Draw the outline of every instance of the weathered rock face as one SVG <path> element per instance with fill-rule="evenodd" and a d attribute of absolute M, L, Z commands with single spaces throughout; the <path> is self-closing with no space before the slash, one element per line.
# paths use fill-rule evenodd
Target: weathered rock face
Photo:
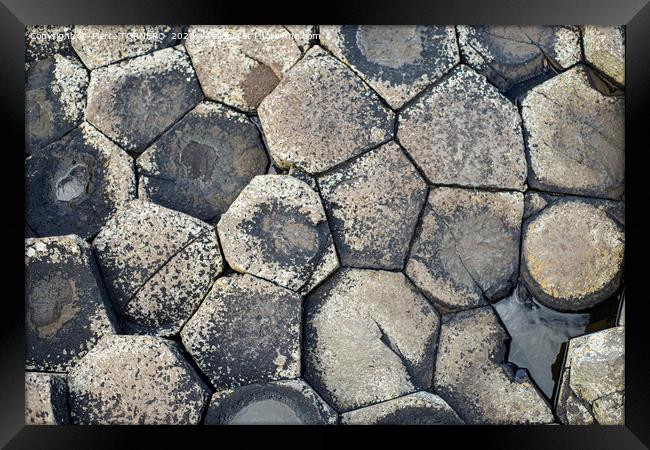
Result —
<path fill-rule="evenodd" d="M 344 26 L 320 26 L 320 42 L 338 58 L 342 60 L 356 72 L 395 109 L 399 108 L 427 86 L 434 82 L 460 61 L 454 26 L 408 26 L 346 25 Z"/>
<path fill-rule="evenodd" d="M 126 150 L 140 152 L 162 132 L 196 105 L 203 97 L 188 56 L 182 51 L 176 48 L 167 48 L 120 63 L 92 70 L 88 92 L 88 100 L 86 112 L 87 120 Z"/>
<path fill-rule="evenodd" d="M 460 65 L 441 81 L 429 89 L 413 103 L 408 105 L 400 114 L 397 136 L 399 141 L 414 159 L 431 183 L 523 190 L 526 179 L 526 164 L 520 117 L 516 107 L 482 77 L 467 66 Z"/>
<path fill-rule="evenodd" d="M 624 350 L 625 332 L 624 327 L 616 327 L 588 335 L 575 338 L 570 340 L 557 401 L 556 410 L 561 423 L 572 425 L 587 425 L 595 423 L 603 425 L 624 425 L 624 398 L 625 394 L 624 359 Z"/>
<path fill-rule="evenodd" d="M 310 173 L 322 172 L 370 148 L 389 140 L 392 136 L 394 114 L 384 105 L 373 91 L 348 68 L 320 47 L 315 46 L 308 51 L 303 59 L 290 70 L 276 88 L 260 105 L 258 112 L 271 156 L 280 167 L 288 168 L 294 165 Z"/>
<path fill-rule="evenodd" d="M 580 37 L 577 27 L 561 26 L 493 26 L 458 26 L 459 41 L 463 61 L 482 73 L 493 83 L 503 90 L 507 90 L 516 84 L 546 73 L 553 68 L 557 70 L 565 69 L 581 60 Z"/>
<path fill-rule="evenodd" d="M 190 26 L 185 46 L 191 57 L 205 95 L 209 98 L 248 112 L 253 112 L 265 97 L 272 92 L 286 73 L 300 58 L 301 52 L 288 30 L 281 26 Z"/>
<path fill-rule="evenodd" d="M 140 197 L 209 222 L 216 221 L 226 210 L 249 181 L 256 175 L 265 173 L 268 165 L 268 158 L 257 128 L 245 116 L 218 104 L 205 102 L 200 104 L 173 126 L 138 158 Z"/>
<path fill-rule="evenodd" d="M 625 84 L 625 32 L 623 27 L 603 26 L 598 26 L 586 25 L 583 29 L 583 42 L 586 60 L 616 82 L 624 86 Z"/>
<path fill-rule="evenodd" d="M 300 376 L 301 297 L 289 290 L 249 275 L 234 275 L 218 279 L 197 311 L 180 332 L 184 346 L 217 389 L 227 389 L 245 385 Z"/>
<path fill-rule="evenodd" d="M 142 200 L 135 200 L 117 212 L 102 229 L 93 243 L 111 299 L 123 326 L 128 332 L 152 334 L 167 336 L 176 333 L 196 309 L 213 282 L 223 269 L 223 263 L 214 227 L 191 217 Z"/>
<path fill-rule="evenodd" d="M 86 122 L 58 141 L 44 148 L 34 150 L 25 163 L 26 182 L 25 187 L 26 219 L 39 236 L 75 234 L 85 239 L 94 236 L 113 213 L 135 196 L 135 178 L 132 158 Z"/>
<path fill-rule="evenodd" d="M 307 51 L 311 46 L 317 42 L 317 38 L 318 34 L 316 31 L 316 25 L 284 25 L 284 29 L 285 28 L 290 32 L 293 39 L 300 49 L 303 52 Z"/>
<path fill-rule="evenodd" d="M 324 210 L 317 193 L 305 183 L 291 176 L 273 175 L 263 175 L 255 177 L 221 218 L 217 227 L 225 258 L 233 269 L 238 272 L 251 274 L 296 291 L 307 292 L 338 268 L 338 261 Z"/>
<path fill-rule="evenodd" d="M 342 424 L 362 425 L 456 425 L 465 423 L 448 404 L 441 397 L 429 392 L 422 391 L 342 414 L 341 420 Z"/>
<path fill-rule="evenodd" d="M 33 63 L 26 73 L 25 100 L 25 131 L 26 151 L 30 152 L 37 148 L 45 146 L 59 139 L 66 133 L 83 121 L 88 83 L 88 74 L 80 62 L 57 54 L 51 57 Z"/>
<path fill-rule="evenodd" d="M 446 311 L 455 311 L 485 304 L 485 299 L 496 300 L 508 294 L 516 283 L 519 259 L 520 226 L 523 213 L 523 194 L 516 192 L 492 192 L 450 188 L 433 188 L 431 192 L 406 265 L 406 274 L 428 297 L 437 306 Z"/>
<path fill-rule="evenodd" d="M 545 305 L 562 311 L 576 311 L 592 306 L 609 297 L 619 287 L 624 257 L 625 238 L 622 226 L 604 211 L 584 200 L 570 199 L 555 202 L 525 223 L 522 250 L 521 277 L 531 292 Z"/>
<path fill-rule="evenodd" d="M 65 372 L 81 358 L 104 335 L 116 333 L 116 329 L 109 301 L 103 289 L 101 278 L 94 261 L 90 246 L 75 235 L 57 237 L 25 239 L 26 308 L 25 313 L 26 337 L 26 369 L 31 370 Z"/>
<path fill-rule="evenodd" d="M 427 189 L 425 182 L 397 144 L 391 142 L 346 164 L 318 179 L 321 194 L 332 225 L 332 232 L 342 263 L 347 266 L 389 269 L 402 269 L 419 214 L 426 199 Z"/>
<path fill-rule="evenodd" d="M 306 302 L 305 349 L 305 377 L 337 411 L 347 411 L 394 398 L 421 389 L 428 389 L 431 383 L 439 322 L 438 313 L 414 288 L 402 273 L 355 269 L 342 269 L 307 298 Z"/>
<path fill-rule="evenodd" d="M 72 27 L 68 26 L 44 25 L 27 25 L 25 31 L 25 67 L 27 71 L 36 62 L 53 56 L 56 54 L 63 56 L 70 56 L 74 55 L 74 51 L 71 45 Z"/>
<path fill-rule="evenodd" d="M 441 330 L 434 379 L 435 391 L 469 424 L 538 424 L 551 423 L 554 419 L 550 408 L 529 378 L 527 372 L 522 368 L 513 373 L 512 369 L 505 364 L 507 335 L 501 326 L 491 307 L 482 307 L 444 317 Z"/>
<path fill-rule="evenodd" d="M 337 413 L 304 381 L 298 379 L 292 380 L 272 382 L 267 384 L 246 386 L 213 394 L 205 420 L 205 424 L 212 425 L 336 425 L 338 417 Z"/>
<path fill-rule="evenodd" d="M 617 96 L 606 96 L 591 86 L 594 75 L 583 66 L 577 66 L 532 89 L 522 101 L 522 114 L 527 135 L 530 166 L 528 182 L 531 187 L 542 190 L 617 199 L 624 191 L 624 99 Z"/>
<path fill-rule="evenodd" d="M 66 378 L 63 374 L 58 374 L 38 372 L 25 372 L 25 424 L 30 425 L 62 425 L 70 423 L 70 413 L 68 405 L 68 399 Z"/>
<path fill-rule="evenodd" d="M 107 425 L 149 425 L 162 424 L 175 425 L 198 424 L 203 410 L 210 396 L 210 391 L 182 355 L 176 343 L 162 338 L 147 336 L 132 336 L 120 335 L 103 339 L 80 362 L 69 374 L 69 389 L 72 420 L 74 424 Z"/>

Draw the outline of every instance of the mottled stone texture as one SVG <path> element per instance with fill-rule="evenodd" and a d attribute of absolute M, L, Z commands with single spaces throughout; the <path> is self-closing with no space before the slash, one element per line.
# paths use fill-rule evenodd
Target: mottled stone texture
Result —
<path fill-rule="evenodd" d="M 600 26 L 587 25 L 583 27 L 583 41 L 585 56 L 587 61 L 617 83 L 625 86 L 625 32 L 624 27 Z"/>
<path fill-rule="evenodd" d="M 73 56 L 74 52 L 71 44 L 72 26 L 42 25 L 28 25 L 25 29 L 25 67 L 27 71 L 36 62 L 53 56 L 56 54 L 63 56 Z"/>
<path fill-rule="evenodd" d="M 65 375 L 39 372 L 25 372 L 25 425 L 64 425 L 70 423 L 70 413 L 68 405 L 67 383 Z"/>

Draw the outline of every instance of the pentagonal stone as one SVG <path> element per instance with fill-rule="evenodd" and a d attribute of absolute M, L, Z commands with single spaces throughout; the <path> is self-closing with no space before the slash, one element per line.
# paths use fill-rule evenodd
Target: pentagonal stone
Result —
<path fill-rule="evenodd" d="M 109 301 L 107 297 L 89 245 L 75 235 L 56 237 L 25 239 L 26 313 L 26 367 L 30 370 L 65 372 L 79 360 L 102 336 L 115 333 L 116 329 Z"/>
<path fill-rule="evenodd" d="M 438 313 L 415 289 L 402 273 L 359 269 L 343 269 L 312 293 L 306 301 L 305 350 L 305 377 L 337 411 L 346 411 L 391 399 L 422 389 L 428 389 L 431 383 L 439 322 Z"/>
<path fill-rule="evenodd" d="M 211 394 L 196 372 L 185 359 L 176 343 L 159 337 L 118 335 L 103 339 L 70 373 L 68 379 L 72 420 L 76 424 L 107 425 L 152 425 L 161 424 L 174 425 L 199 424 L 202 412 Z"/>
<path fill-rule="evenodd" d="M 339 266 L 324 209 L 317 193 L 305 183 L 291 176 L 273 175 L 261 175 L 254 178 L 221 218 L 217 227 L 226 260 L 235 271 L 252 274 L 293 290 L 308 291 L 334 271 Z"/>
<path fill-rule="evenodd" d="M 469 424 L 529 424 L 552 423 L 554 419 L 551 409 L 529 378 L 525 369 L 519 369 L 515 372 L 502 362 L 506 359 L 508 335 L 501 326 L 492 308 L 488 306 L 461 312 L 444 318 L 441 329 L 434 381 L 435 391 Z"/>
<path fill-rule="evenodd" d="M 450 311 L 469 308 L 485 304 L 484 296 L 489 300 L 496 300 L 508 294 L 515 285 L 519 262 L 520 227 L 523 213 L 523 194 L 516 192 L 494 192 L 447 188 L 434 188 L 431 192 L 406 265 L 406 274 L 441 310 Z"/>
<path fill-rule="evenodd" d="M 197 311 L 187 323 L 181 332 L 183 344 L 204 373 L 209 377 L 213 385 L 219 389 L 226 389 L 249 384 L 296 377 L 300 375 L 301 296 L 289 290 L 249 275 L 235 275 L 219 278 Z"/>
<path fill-rule="evenodd" d="M 162 132 L 191 109 L 201 100 L 202 94 L 188 57 L 184 52 L 175 48 L 168 48 L 116 64 L 92 70 L 88 93 L 88 100 L 86 112 L 87 119 L 102 132 L 126 150 L 140 152 Z"/>
<path fill-rule="evenodd" d="M 75 54 L 71 44 L 72 26 L 40 25 L 28 25 L 25 31 L 25 66 L 27 70 L 36 62 L 58 54 L 62 56 L 71 56 Z"/>
<path fill-rule="evenodd" d="M 478 187 L 489 187 L 522 190 L 526 179 L 526 164 L 521 127 L 521 120 L 516 106 L 504 97 L 481 76 L 466 66 L 460 65 L 440 82 L 428 90 L 399 114 L 398 140 L 411 155 L 432 184 L 451 184 Z"/>
<path fill-rule="evenodd" d="M 273 382 L 262 385 L 251 385 L 213 394 L 204 424 L 211 425 L 333 425 L 337 424 L 337 413 L 304 381 L 298 379 Z"/>
<path fill-rule="evenodd" d="M 216 221 L 226 210 L 241 191 L 255 175 L 265 173 L 268 165 L 268 158 L 258 130 L 245 116 L 218 104 L 205 102 L 200 104 L 173 126 L 138 158 L 137 163 L 139 170 L 139 196 L 172 209 L 186 213 L 206 221 Z"/>
<path fill-rule="evenodd" d="M 142 200 L 135 200 L 117 212 L 104 226 L 93 243 L 111 299 L 126 330 L 130 332 L 163 335 L 175 334 L 193 313 L 223 268 L 223 263 L 214 227 L 191 217 Z"/>
<path fill-rule="evenodd" d="M 58 141 L 44 148 L 35 150 L 26 161 L 26 182 L 25 186 L 26 220 L 40 236 L 75 234 L 87 239 L 95 235 L 117 208 L 122 206 L 135 197 L 135 176 L 133 168 L 133 160 L 122 150 L 90 125 L 84 122 L 82 125 L 68 134 Z"/>
<path fill-rule="evenodd" d="M 281 168 L 289 168 L 294 165 L 310 173 L 322 172 L 391 138 L 393 134 L 394 113 L 384 106 L 376 94 L 349 69 L 320 47 L 316 46 L 308 51 L 303 59 L 290 70 L 277 87 L 260 105 L 258 112 L 272 158 Z"/>
<path fill-rule="evenodd" d="M 562 201 L 557 201 L 524 224 L 521 275 L 528 288 L 540 302 L 552 308 L 565 311 L 575 311 L 590 307 L 609 297 L 620 285 L 624 255 L 625 239 L 623 227 L 604 211 L 584 200 L 569 199 Z"/>
<path fill-rule="evenodd" d="M 565 26 L 492 26 L 458 26 L 459 41 L 463 61 L 482 73 L 493 83 L 503 90 L 509 90 L 513 85 L 547 73 L 553 73 L 551 68 L 558 70 L 566 69 L 581 60 L 580 36 L 577 28 Z"/>
<path fill-rule="evenodd" d="M 100 25 L 76 25 L 74 31 L 71 42 L 76 52 L 85 65 L 90 70 L 126 59 L 145 54 L 174 44 L 180 36 L 180 27 L 150 25 L 134 26 L 128 26 L 116 25 L 112 26 Z"/>
<path fill-rule="evenodd" d="M 318 182 L 323 201 L 332 225 L 332 232 L 342 264 L 349 266 L 388 269 L 402 269 L 418 216 L 426 199 L 427 185 L 396 143 L 391 142 L 354 160 L 319 178 Z"/>
<path fill-rule="evenodd" d="M 66 133 L 75 127 L 83 120 L 88 82 L 88 74 L 80 62 L 60 55 L 55 55 L 49 58 L 33 63 L 26 74 L 25 101 L 25 137 L 27 151 L 47 145 L 59 139 Z"/>
<path fill-rule="evenodd" d="M 70 413 L 68 405 L 68 397 L 67 384 L 65 375 L 60 374 L 37 372 L 26 372 L 25 377 L 25 423 L 28 425 L 61 425 L 70 423 Z"/>
<path fill-rule="evenodd" d="M 583 66 L 577 66 L 530 90 L 522 102 L 522 114 L 527 135 L 530 165 L 528 182 L 531 187 L 541 190 L 611 198 L 616 199 L 624 192 L 624 98 L 604 95 L 592 86 L 594 75 Z"/>
<path fill-rule="evenodd" d="M 193 26 L 189 28 L 185 46 L 191 57 L 205 95 L 210 99 L 218 101 L 248 112 L 254 112 L 259 104 L 278 84 L 288 70 L 301 57 L 301 52 L 288 30 L 281 26 Z"/>
<path fill-rule="evenodd" d="M 619 84 L 625 85 L 625 32 L 623 27 L 607 26 L 598 26 L 586 25 L 583 29 L 583 41 L 585 56 L 586 60 L 592 65 Z"/>
<path fill-rule="evenodd" d="M 338 58 L 347 64 L 356 72 L 395 109 L 399 108 L 428 85 L 434 82 L 446 72 L 459 62 L 459 57 L 454 26 L 409 26 L 345 25 L 343 26 L 320 26 L 320 42 Z"/>

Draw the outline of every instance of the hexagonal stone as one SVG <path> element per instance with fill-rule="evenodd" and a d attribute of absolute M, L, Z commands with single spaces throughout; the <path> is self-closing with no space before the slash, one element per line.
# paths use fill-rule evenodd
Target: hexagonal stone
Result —
<path fill-rule="evenodd" d="M 525 223 L 522 250 L 521 276 L 529 289 L 541 303 L 552 308 L 565 311 L 576 311 L 590 307 L 604 300 L 614 293 L 620 284 L 624 256 L 625 238 L 622 226 L 603 210 L 586 200 L 568 199 L 555 202 Z"/>
<path fill-rule="evenodd" d="M 502 90 L 508 90 L 514 85 L 547 73 L 552 73 L 552 69 L 559 70 L 565 69 L 581 60 L 580 36 L 577 28 L 566 26 L 501 26 L 491 25 L 489 26 L 457 26 L 462 60 L 484 75 Z"/>
<path fill-rule="evenodd" d="M 428 85 L 434 82 L 460 61 L 459 57 L 454 26 L 411 26 L 346 25 L 342 26 L 320 26 L 320 43 L 349 66 L 395 109 L 399 108 Z"/>
<path fill-rule="evenodd" d="M 610 198 L 617 199 L 624 191 L 624 101 L 622 97 L 604 95 L 593 87 L 593 74 L 583 66 L 577 66 L 530 90 L 522 102 L 522 114 L 528 138 L 530 169 L 528 182 L 531 187 L 542 190 Z"/>
<path fill-rule="evenodd" d="M 400 114 L 397 136 L 401 145 L 409 152 L 431 183 L 522 190 L 526 179 L 526 164 L 520 118 L 517 108 L 481 76 L 466 66 L 460 65 L 440 82 L 428 90 L 413 103 L 408 105 Z"/>
<path fill-rule="evenodd" d="M 89 124 L 84 122 L 82 125 L 47 147 L 35 150 L 25 163 L 26 182 L 25 186 L 26 220 L 40 236 L 75 234 L 87 239 L 95 235 L 117 208 L 122 206 L 135 197 L 135 177 L 132 158 Z"/>
<path fill-rule="evenodd" d="M 26 149 L 29 153 L 34 149 L 45 146 L 59 139 L 66 133 L 74 128 L 83 120 L 86 97 L 86 90 L 88 86 L 88 73 L 79 61 L 59 55 L 55 55 L 49 58 L 33 63 L 26 74 L 25 99 L 25 131 Z"/>
<path fill-rule="evenodd" d="M 296 291 L 307 292 L 338 268 L 338 261 L 324 210 L 317 193 L 304 182 L 290 176 L 276 175 L 261 175 L 255 177 L 240 194 L 220 220 L 217 227 L 225 258 L 233 269 L 238 272 L 251 274 Z"/>
<path fill-rule="evenodd" d="M 210 391 L 184 357 L 175 342 L 161 338 L 149 336 L 133 336 L 119 335 L 103 339 L 80 362 L 70 373 L 68 379 L 72 420 L 76 424 L 107 425 L 154 425 L 159 424 L 174 425 L 199 424 L 202 412 L 210 396 Z"/>
<path fill-rule="evenodd" d="M 138 158 L 137 163 L 139 171 L 139 197 L 211 222 L 215 221 L 224 213 L 240 192 L 254 176 L 266 172 L 269 161 L 258 130 L 245 116 L 219 104 L 205 102 L 200 104 L 173 126 Z"/>
<path fill-rule="evenodd" d="M 65 375 L 60 374 L 37 372 L 25 372 L 25 423 L 28 425 L 61 425 L 70 423 L 70 413 L 68 405 L 68 398 L 66 378 Z"/>
<path fill-rule="evenodd" d="M 515 192 L 494 192 L 449 188 L 434 188 L 430 193 L 406 266 L 406 274 L 428 297 L 436 306 L 445 311 L 455 311 L 485 304 L 485 299 L 496 300 L 508 294 L 516 283 L 519 261 L 520 228 L 523 212 L 523 194 Z"/>
<path fill-rule="evenodd" d="M 441 397 L 429 392 L 421 391 L 412 394 L 342 414 L 341 419 L 342 424 L 359 425 L 456 425 L 465 423 L 452 408 Z"/>
<path fill-rule="evenodd" d="M 300 376 L 301 297 L 292 291 L 249 275 L 234 275 L 219 278 L 197 311 L 187 323 L 181 332 L 183 344 L 201 369 L 218 389 L 226 389 L 251 384 Z"/>
<path fill-rule="evenodd" d="M 530 380 L 525 369 L 514 370 L 504 363 L 507 353 L 506 343 L 509 338 L 492 309 L 488 306 L 461 312 L 444 318 L 441 330 L 434 379 L 435 391 L 469 424 L 541 424 L 554 422 L 552 410 Z"/>
<path fill-rule="evenodd" d="M 79 360 L 102 336 L 115 333 L 116 329 L 110 303 L 102 286 L 102 281 L 89 245 L 75 235 L 54 237 L 25 239 L 26 308 L 25 313 L 26 337 L 26 366 L 28 370 L 65 372 Z"/>
<path fill-rule="evenodd" d="M 74 56 L 74 51 L 71 44 L 72 26 L 40 25 L 28 25 L 25 29 L 25 67 L 27 71 L 35 62 L 54 56 L 56 54 L 63 56 Z"/>
<path fill-rule="evenodd" d="M 87 120 L 126 150 L 140 152 L 162 132 L 195 106 L 203 97 L 188 56 L 182 51 L 175 48 L 168 48 L 112 65 L 98 68 L 92 71 L 88 92 L 88 100 L 86 112 Z"/>
<path fill-rule="evenodd" d="M 287 169 L 294 165 L 310 173 L 322 172 L 344 161 L 392 138 L 394 114 L 384 105 L 374 92 L 347 67 L 320 47 L 314 46 L 306 54 L 286 75 L 274 91 L 260 104 L 258 112 L 271 156 L 279 166 Z"/>
<path fill-rule="evenodd" d="M 223 424 L 236 425 L 336 425 L 338 417 L 337 413 L 306 383 L 300 379 L 273 382 L 262 385 L 250 385 L 231 390 L 217 392 L 213 394 L 205 420 L 206 425 L 219 425 Z"/>
<path fill-rule="evenodd" d="M 124 328 L 131 333 L 141 333 L 167 336 L 177 333 L 196 309 L 213 282 L 223 269 L 223 262 L 214 228 L 199 220 L 145 201 L 135 200 L 117 212 L 102 229 L 93 243 L 109 294 Z"/>
<path fill-rule="evenodd" d="M 188 52 L 191 57 L 205 95 L 210 99 L 215 100 L 248 112 L 254 112 L 262 100 L 275 88 L 286 73 L 301 56 L 301 52 L 288 30 L 281 26 L 190 26 L 185 44 Z"/>
<path fill-rule="evenodd" d="M 438 313 L 415 289 L 402 273 L 359 269 L 342 269 L 310 295 L 306 301 L 305 348 L 305 377 L 329 403 L 339 411 L 347 411 L 394 398 L 422 389 L 430 388 L 431 383 L 439 323 Z"/>
<path fill-rule="evenodd" d="M 598 26 L 586 25 L 583 29 L 583 41 L 585 57 L 588 62 L 619 84 L 625 85 L 625 32 L 623 27 L 607 26 Z"/>
<path fill-rule="evenodd" d="M 180 27 L 148 25 L 134 26 L 112 25 L 76 25 L 74 31 L 71 42 L 76 52 L 85 65 L 90 70 L 126 59 L 145 54 L 174 44 L 177 40 L 173 33 L 179 34 Z"/>

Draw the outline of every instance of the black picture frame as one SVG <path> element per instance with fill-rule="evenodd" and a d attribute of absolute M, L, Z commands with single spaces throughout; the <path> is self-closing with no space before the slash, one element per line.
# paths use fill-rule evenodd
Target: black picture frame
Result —
<path fill-rule="evenodd" d="M 451 427 L 337 427 L 330 428 L 294 427 L 282 431 L 313 440 L 316 433 L 331 432 L 349 435 L 363 432 L 384 439 L 386 433 L 408 435 L 410 443 L 414 433 L 430 434 L 430 446 L 449 440 L 455 448 L 463 448 L 463 444 L 472 441 L 484 448 L 515 449 L 636 449 L 650 446 L 650 355 L 644 324 L 648 309 L 644 301 L 643 266 L 639 264 L 644 246 L 642 225 L 633 216 L 641 216 L 646 201 L 640 188 L 629 188 L 643 178 L 650 93 L 650 3 L 646 0 L 554 0 L 550 1 L 498 0 L 494 1 L 466 0 L 432 3 L 415 0 L 360 2 L 318 2 L 283 6 L 275 2 L 257 3 L 198 0 L 193 1 L 151 0 L 137 2 L 122 0 L 0 0 L 1 39 L 0 48 L 1 78 L 0 82 L 4 153 L 7 162 L 3 165 L 5 217 L 5 270 L 12 269 L 6 280 L 0 318 L 0 444 L 9 449 L 72 448 L 132 448 L 136 441 L 146 442 L 146 448 L 175 445 L 197 446 L 196 439 L 210 435 L 214 445 L 225 445 L 225 434 L 244 431 L 240 445 L 246 445 L 257 432 L 278 432 L 279 428 L 255 427 L 255 433 L 240 427 L 206 427 L 24 426 L 24 243 L 16 238 L 24 231 L 24 223 L 18 212 L 23 212 L 23 168 L 18 149 L 24 142 L 24 33 L 26 25 L 39 24 L 273 24 L 277 23 L 440 24 L 583 24 L 626 25 L 626 211 L 626 298 L 626 379 L 625 426 L 473 426 Z M 294 441 L 308 446 L 309 441 Z"/>

